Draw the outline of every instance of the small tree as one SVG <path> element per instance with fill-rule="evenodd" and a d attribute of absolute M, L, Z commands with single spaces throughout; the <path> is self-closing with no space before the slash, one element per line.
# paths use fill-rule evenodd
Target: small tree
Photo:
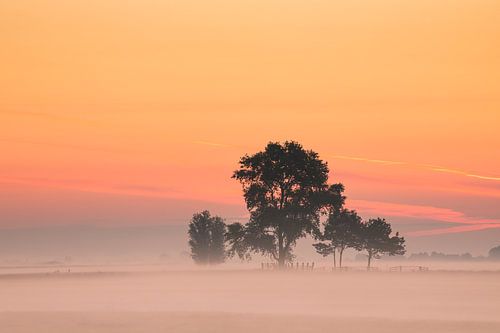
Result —
<path fill-rule="evenodd" d="M 197 264 L 206 265 L 218 264 L 224 262 L 226 256 L 225 254 L 224 239 L 226 230 L 226 226 L 223 219 L 217 216 L 212 217 L 208 211 L 204 211 L 200 213 L 194 214 L 190 222 L 188 231 L 189 239 L 189 243 L 191 250 L 191 256 Z"/>
<path fill-rule="evenodd" d="M 337 267 L 336 260 L 336 248 L 329 242 L 325 242 L 326 239 L 321 237 L 322 238 L 318 237 L 316 238 L 322 240 L 322 242 L 317 243 L 313 244 L 313 247 L 317 250 L 315 251 L 324 257 L 330 256 L 328 255 L 333 255 L 333 260 L 335 269 Z"/>
<path fill-rule="evenodd" d="M 339 255 L 339 267 L 342 267 L 342 260 L 344 251 L 348 248 L 353 248 L 357 250 L 362 249 L 361 232 L 362 226 L 361 219 L 354 210 L 343 209 L 339 210 L 333 210 L 329 215 L 324 227 L 324 231 L 317 238 L 322 241 L 313 245 L 319 254 L 326 256 L 333 254 L 334 258 L 334 267 L 336 267 L 336 251 Z"/>
<path fill-rule="evenodd" d="M 398 233 L 391 237 L 392 229 L 391 225 L 384 220 L 386 219 L 377 218 L 375 219 L 371 219 L 363 225 L 361 230 L 362 238 L 362 248 L 366 250 L 368 255 L 368 268 L 370 268 L 372 259 L 379 259 L 382 254 L 393 255 L 401 255 L 405 254 L 406 250 L 404 245 L 405 241 L 403 237 L 400 237 Z"/>
<path fill-rule="evenodd" d="M 496 260 L 500 260 L 500 246 L 497 246 L 489 250 L 489 259 Z"/>
<path fill-rule="evenodd" d="M 272 142 L 268 144 L 264 150 L 253 155 L 241 157 L 240 168 L 234 172 L 233 178 L 237 179 L 242 185 L 245 199 L 250 215 L 250 221 L 245 225 L 237 223 L 229 226 L 227 236 L 230 255 L 238 254 L 242 258 L 249 258 L 251 253 L 258 253 L 269 256 L 278 262 L 279 267 L 283 267 L 285 263 L 293 258 L 293 248 L 297 240 L 309 234 L 319 226 L 320 215 L 325 212 L 327 208 L 332 206 L 341 207 L 344 200 L 342 194 L 343 188 L 342 184 L 328 185 L 329 166 L 319 158 L 317 153 L 310 150 L 305 150 L 298 142 L 288 141 L 283 144 Z"/>

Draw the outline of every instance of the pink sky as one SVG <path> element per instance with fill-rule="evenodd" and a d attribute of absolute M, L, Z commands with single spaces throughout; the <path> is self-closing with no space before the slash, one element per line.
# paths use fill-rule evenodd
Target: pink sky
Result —
<path fill-rule="evenodd" d="M 318 1 L 314 3 L 273 1 L 219 1 L 217 7 L 198 0 L 158 2 L 128 1 L 48 1 L 19 0 L 0 3 L 0 27 L 3 52 L 0 57 L 0 228 L 85 224 L 104 226 L 186 223 L 192 213 L 207 208 L 230 219 L 245 219 L 246 213 L 239 185 L 230 177 L 241 155 L 261 150 L 268 141 L 297 140 L 330 163 L 331 181 L 345 184 L 349 207 L 358 209 L 365 218 L 384 216 L 410 238 L 445 239 L 445 235 L 493 235 L 500 226 L 500 84 L 500 59 L 498 10 L 500 5 L 490 1 Z"/>

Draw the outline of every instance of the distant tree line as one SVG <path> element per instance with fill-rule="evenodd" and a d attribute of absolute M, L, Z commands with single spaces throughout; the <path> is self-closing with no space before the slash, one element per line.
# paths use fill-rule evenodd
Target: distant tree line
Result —
<path fill-rule="evenodd" d="M 214 264 L 223 262 L 225 258 L 236 256 L 242 259 L 250 260 L 252 253 L 267 256 L 276 261 L 279 267 L 283 267 L 294 259 L 293 250 L 298 240 L 309 235 L 318 241 L 314 245 L 317 252 L 325 257 L 332 255 L 334 264 L 341 267 L 344 251 L 350 249 L 366 252 L 369 268 L 373 259 L 378 259 L 382 255 L 403 255 L 405 251 L 405 240 L 397 233 L 393 234 L 391 226 L 385 219 L 377 218 L 365 221 L 353 210 L 345 209 L 344 187 L 341 183 L 328 184 L 329 170 L 327 163 L 321 160 L 316 152 L 304 149 L 298 142 L 287 141 L 283 143 L 271 142 L 263 150 L 253 155 L 245 155 L 240 160 L 238 169 L 233 174 L 233 178 L 241 183 L 246 204 L 250 217 L 248 223 L 234 223 L 226 225 L 223 219 L 206 211 L 194 215 L 189 225 L 189 243 L 193 260 L 200 264 Z"/>
<path fill-rule="evenodd" d="M 408 258 L 402 258 L 411 261 L 472 261 L 495 261 L 500 260 L 500 245 L 489 250 L 488 256 L 474 256 L 470 253 L 456 254 L 448 254 L 434 251 L 430 253 L 427 252 L 413 253 L 408 256 Z"/>
<path fill-rule="evenodd" d="M 473 257 L 470 253 L 456 254 L 447 254 L 439 252 L 434 252 L 429 253 L 428 252 L 412 253 L 408 258 L 408 260 L 423 261 L 470 261 L 478 258 Z"/>

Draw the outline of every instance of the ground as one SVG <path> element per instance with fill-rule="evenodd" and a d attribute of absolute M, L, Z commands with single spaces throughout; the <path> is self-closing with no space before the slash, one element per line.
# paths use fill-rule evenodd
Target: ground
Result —
<path fill-rule="evenodd" d="M 195 270 L 140 272 L 113 272 L 105 272 L 4 274 L 0 276 L 0 321 L 3 331 L 11 333 L 49 332 L 53 333 L 178 332 L 311 332 L 333 331 L 348 332 L 500 332 L 500 318 L 497 313 L 500 306 L 500 272 L 426 272 L 400 273 L 378 272 L 266 272 L 258 270 Z"/>

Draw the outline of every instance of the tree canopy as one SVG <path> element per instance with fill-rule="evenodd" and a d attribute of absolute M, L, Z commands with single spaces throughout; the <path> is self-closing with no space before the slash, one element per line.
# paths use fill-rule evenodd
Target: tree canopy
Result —
<path fill-rule="evenodd" d="M 327 256 L 333 254 L 334 258 L 334 267 L 336 267 L 336 252 L 339 252 L 339 266 L 342 267 L 342 259 L 344 251 L 348 248 L 352 248 L 357 250 L 361 250 L 363 245 L 361 232 L 363 226 L 361 220 L 356 211 L 343 208 L 339 210 L 332 210 L 329 215 L 324 225 L 324 231 L 318 233 L 317 238 L 320 242 L 313 244 L 317 252 L 323 256 Z"/>
<path fill-rule="evenodd" d="M 378 218 L 369 220 L 362 226 L 362 248 L 367 251 L 368 257 L 368 268 L 370 268 L 372 259 L 379 259 L 381 254 L 392 255 L 403 255 L 406 251 L 404 243 L 405 243 L 405 239 L 399 236 L 399 232 L 394 235 L 396 236 L 391 236 L 392 232 L 392 227 L 385 219 Z"/>
<path fill-rule="evenodd" d="M 491 249 L 490 248 L 489 254 L 489 258 L 492 259 L 496 260 L 500 260 L 500 246 L 497 246 Z"/>
<path fill-rule="evenodd" d="M 189 243 L 191 250 L 191 256 L 196 263 L 204 265 L 209 264 L 216 264 L 224 262 L 226 254 L 225 253 L 225 236 L 226 226 L 223 219 L 217 215 L 212 217 L 209 211 L 204 211 L 200 213 L 194 214 L 189 224 L 188 235 L 189 233 Z"/>
<path fill-rule="evenodd" d="M 328 185 L 329 169 L 327 163 L 321 160 L 316 152 L 304 149 L 299 143 L 292 141 L 287 141 L 283 143 L 271 142 L 263 150 L 252 155 L 246 155 L 241 158 L 239 164 L 239 169 L 234 172 L 233 177 L 241 183 L 247 208 L 250 213 L 250 221 L 245 224 L 236 223 L 229 226 L 227 235 L 230 256 L 236 254 L 242 258 L 249 258 L 251 253 L 260 253 L 264 255 L 268 255 L 277 261 L 280 267 L 293 258 L 293 248 L 299 238 L 303 237 L 318 227 L 321 214 L 333 207 L 338 209 L 343 205 L 344 199 L 342 194 L 344 189 L 342 184 Z"/>

